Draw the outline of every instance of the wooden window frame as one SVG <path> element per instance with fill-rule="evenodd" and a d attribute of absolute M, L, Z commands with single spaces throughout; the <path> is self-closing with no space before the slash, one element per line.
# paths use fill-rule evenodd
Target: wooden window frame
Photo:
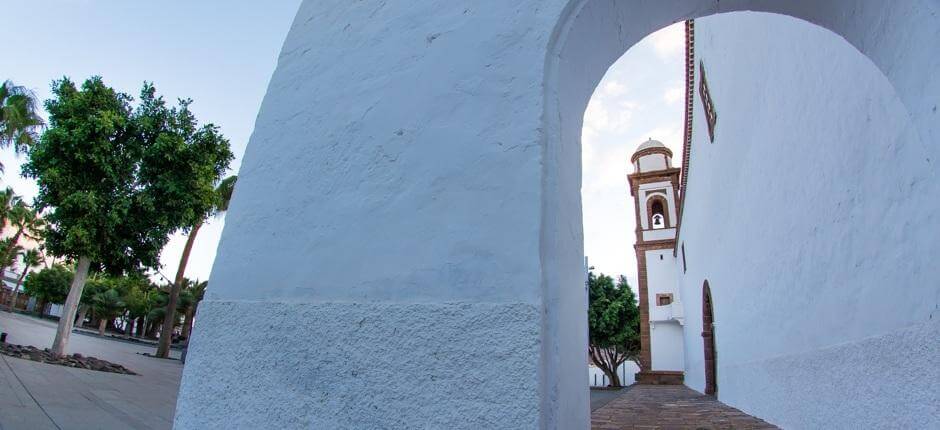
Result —
<path fill-rule="evenodd" d="M 711 96 L 705 72 L 704 64 L 700 60 L 699 67 L 700 72 L 699 93 L 703 107 L 708 128 L 710 142 L 714 143 L 714 135 L 718 117 L 713 100 Z"/>
<path fill-rule="evenodd" d="M 674 303 L 673 294 L 671 293 L 659 293 L 657 294 L 656 295 L 656 306 L 668 306 Z M 665 298 L 668 299 L 668 303 L 664 304 L 661 303 L 661 300 Z"/>

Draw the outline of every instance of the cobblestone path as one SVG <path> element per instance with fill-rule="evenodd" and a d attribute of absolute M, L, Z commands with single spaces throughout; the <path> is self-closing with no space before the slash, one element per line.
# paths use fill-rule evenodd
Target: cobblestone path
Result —
<path fill-rule="evenodd" d="M 628 390 L 625 394 L 592 413 L 592 429 L 597 430 L 630 429 L 656 429 L 669 430 L 676 429 L 701 430 L 738 429 L 777 429 L 778 427 L 719 402 L 712 397 L 701 394 L 683 386 L 669 386 L 637 385 Z"/>

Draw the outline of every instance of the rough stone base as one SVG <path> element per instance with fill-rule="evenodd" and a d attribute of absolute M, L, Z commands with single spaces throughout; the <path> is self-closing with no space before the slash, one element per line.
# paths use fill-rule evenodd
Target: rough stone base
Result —
<path fill-rule="evenodd" d="M 684 373 L 680 371 L 642 371 L 635 374 L 636 383 L 647 385 L 683 385 L 684 381 Z"/>
<path fill-rule="evenodd" d="M 537 428 L 539 417 L 538 371 L 540 314 L 537 307 L 527 304 L 381 304 L 234 302 L 208 301 L 201 304 L 177 404 L 175 429 L 239 428 L 424 428 L 510 429 Z"/>

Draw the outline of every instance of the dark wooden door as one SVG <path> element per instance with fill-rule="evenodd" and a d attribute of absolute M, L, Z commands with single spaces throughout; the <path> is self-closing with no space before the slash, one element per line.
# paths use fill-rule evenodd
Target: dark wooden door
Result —
<path fill-rule="evenodd" d="M 703 329 L 702 333 L 704 348 L 705 376 L 705 394 L 712 395 L 716 395 L 717 391 L 716 376 L 716 355 L 714 335 L 714 318 L 712 300 L 709 284 L 706 280 L 703 287 Z"/>

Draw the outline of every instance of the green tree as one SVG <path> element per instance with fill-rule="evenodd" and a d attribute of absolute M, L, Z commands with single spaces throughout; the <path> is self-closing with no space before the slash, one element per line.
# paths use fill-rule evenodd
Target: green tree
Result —
<path fill-rule="evenodd" d="M 9 304 L 9 311 L 12 312 L 15 307 L 19 292 L 19 289 L 25 278 L 32 268 L 41 264 L 44 260 L 41 252 L 37 249 L 30 249 L 21 253 L 21 257 L 24 267 L 22 273 L 21 273 L 13 290 Z"/>
<path fill-rule="evenodd" d="M 597 276 L 591 271 L 588 278 L 589 286 L 589 307 L 588 311 L 589 333 L 589 351 L 591 359 L 609 378 L 613 387 L 620 387 L 621 383 L 617 370 L 626 360 L 631 360 L 639 364 L 640 338 L 640 319 L 636 298 L 625 277 L 621 276 L 616 285 L 611 277 L 603 274 Z"/>
<path fill-rule="evenodd" d="M 178 298 L 184 283 L 186 266 L 198 232 L 205 220 L 212 216 L 216 216 L 227 211 L 238 176 L 230 176 L 221 181 L 215 190 L 213 203 L 205 215 L 198 220 L 190 229 L 173 285 L 169 293 L 167 311 L 178 308 Z M 176 318 L 170 318 L 164 320 L 156 356 L 163 358 L 168 357 L 172 339 L 172 333 Z M 192 322 L 190 321 L 188 325 L 184 325 L 184 336 L 188 337 Z M 191 320 L 191 316 L 187 315 L 187 319 Z"/>
<path fill-rule="evenodd" d="M 0 147 L 7 147 L 12 145 L 17 153 L 24 151 L 37 140 L 37 136 L 43 125 L 43 121 L 38 112 L 38 105 L 34 93 L 24 87 L 15 85 L 10 81 L 4 81 L 0 86 Z M 4 170 L 2 164 L 0 164 L 0 171 Z"/>
<path fill-rule="evenodd" d="M 184 313 L 185 316 L 181 334 L 183 338 L 188 339 L 191 335 L 194 320 L 194 316 L 198 306 L 204 297 L 207 281 L 193 281 L 186 279 L 187 288 L 183 291 L 187 297 L 184 301 L 181 293 L 181 301 L 185 310 Z"/>
<path fill-rule="evenodd" d="M 106 275 L 95 273 L 89 275 L 82 290 L 81 296 L 79 302 L 79 307 L 78 316 L 75 321 L 81 328 L 89 312 L 93 312 L 94 301 L 94 297 L 99 293 L 109 289 L 111 285 Z"/>
<path fill-rule="evenodd" d="M 122 295 L 118 289 L 113 286 L 98 292 L 92 297 L 92 302 L 91 309 L 94 315 L 99 321 L 99 325 L 98 332 L 99 336 L 104 336 L 107 322 L 124 313 L 125 309 L 125 304 L 122 299 Z"/>
<path fill-rule="evenodd" d="M 66 267 L 62 265 L 54 265 L 41 271 L 30 273 L 27 277 L 23 285 L 24 293 L 36 298 L 38 305 L 38 312 L 41 317 L 46 303 L 63 303 L 66 299 L 69 292 L 69 286 L 73 279 L 74 273 Z"/>
<path fill-rule="evenodd" d="M 129 320 L 127 324 L 132 324 L 135 320 L 137 323 L 137 329 L 136 336 L 139 337 L 143 334 L 145 323 L 145 319 L 153 309 L 156 304 L 159 293 L 157 289 L 147 279 L 143 279 L 125 293 L 124 300 L 127 308 Z M 125 337 L 129 337 L 129 325 Z"/>
<path fill-rule="evenodd" d="M 182 99 L 177 107 L 169 107 L 152 85 L 145 83 L 137 107 L 131 107 L 132 98 L 105 85 L 100 77 L 92 77 L 79 88 L 66 78 L 53 83 L 53 98 L 45 103 L 49 116 L 49 127 L 39 141 L 28 148 L 29 161 L 22 167 L 24 175 L 36 179 L 39 189 L 35 202 L 49 224 L 44 236 L 49 254 L 76 259 L 76 272 L 52 348 L 53 355 L 61 356 L 64 352 L 91 264 L 95 261 L 103 271 L 116 275 L 158 265 L 160 252 L 172 231 L 193 225 L 207 213 L 215 202 L 215 183 L 227 169 L 232 157 L 228 142 L 213 124 L 200 126 L 189 108 L 191 101 Z"/>

